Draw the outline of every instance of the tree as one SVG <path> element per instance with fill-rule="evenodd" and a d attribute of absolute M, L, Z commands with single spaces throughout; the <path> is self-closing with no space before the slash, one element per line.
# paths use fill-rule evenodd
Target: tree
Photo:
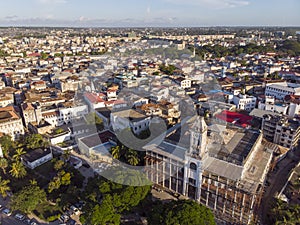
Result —
<path fill-rule="evenodd" d="M 64 150 L 62 157 L 64 161 L 64 162 L 68 162 L 70 160 L 71 152 L 70 150 L 66 150 L 65 152 Z"/>
<path fill-rule="evenodd" d="M 2 148 L 3 152 L 3 155 L 7 157 L 9 153 L 9 151 L 13 149 L 14 147 L 14 143 L 9 135 L 5 135 L 1 137 L 0 138 L 0 144 Z"/>
<path fill-rule="evenodd" d="M 13 155 L 13 159 L 16 159 L 14 160 L 19 161 L 22 155 L 27 153 L 26 152 L 26 150 L 25 152 L 23 148 L 18 148 L 15 150 L 15 154 Z"/>
<path fill-rule="evenodd" d="M 135 166 L 139 164 L 139 160 L 137 152 L 131 149 L 128 149 L 127 154 L 126 152 L 126 157 L 127 161 L 130 165 Z"/>
<path fill-rule="evenodd" d="M 38 205 L 46 201 L 46 195 L 45 191 L 38 186 L 36 185 L 31 185 L 25 187 L 14 195 L 12 196 L 11 201 L 11 208 L 14 212 L 14 210 L 19 210 L 24 213 L 30 213 L 38 207 Z"/>
<path fill-rule="evenodd" d="M 149 216 L 148 221 L 150 225 L 158 224 L 173 225 L 183 224 L 198 225 L 216 225 L 214 218 L 213 213 L 207 208 L 193 201 L 187 200 L 180 200 L 178 201 L 173 201 L 157 207 L 153 207 L 152 211 Z"/>
<path fill-rule="evenodd" d="M 69 185 L 71 182 L 71 174 L 66 172 L 63 170 L 59 172 L 57 176 L 53 178 L 53 179 L 48 185 L 48 192 L 50 193 L 55 190 L 59 189 L 61 186 L 62 185 Z"/>
<path fill-rule="evenodd" d="M 9 172 L 13 177 L 18 178 L 22 178 L 26 176 L 27 174 L 27 172 L 24 165 L 19 161 L 12 163 L 11 170 Z"/>
<path fill-rule="evenodd" d="M 25 144 L 27 149 L 34 149 L 48 146 L 49 145 L 48 141 L 45 140 L 42 135 L 38 134 L 33 134 L 25 138 Z"/>
<path fill-rule="evenodd" d="M 83 214 L 80 218 L 80 219 L 83 224 L 94 225 L 101 225 L 112 224 L 116 225 L 120 224 L 120 220 L 121 218 L 120 214 L 116 213 L 116 212 L 113 206 L 113 201 L 111 197 L 112 196 L 107 195 L 103 200 L 100 206 L 99 204 L 98 204 L 93 207 L 90 207 L 90 210 L 86 210 L 87 213 Z"/>
<path fill-rule="evenodd" d="M 7 159 L 3 158 L 0 158 L 0 167 L 5 175 L 6 173 L 6 168 L 8 167 L 8 163 Z"/>
<path fill-rule="evenodd" d="M 1 176 L 0 178 L 0 195 L 1 193 L 2 197 L 6 197 L 7 196 L 7 192 L 10 191 L 10 187 L 7 185 L 11 182 L 8 180 L 2 180 Z"/>
<path fill-rule="evenodd" d="M 113 146 L 115 147 L 111 147 L 111 153 L 113 157 L 113 158 L 118 159 L 120 158 L 120 146 Z"/>
<path fill-rule="evenodd" d="M 48 192 L 50 193 L 54 191 L 55 190 L 59 189 L 61 185 L 61 181 L 59 177 L 55 177 L 52 179 L 53 180 L 49 182 L 48 187 Z"/>
<path fill-rule="evenodd" d="M 54 164 L 54 169 L 57 171 L 61 170 L 63 167 L 65 163 L 63 160 L 57 160 Z"/>
<path fill-rule="evenodd" d="M 30 179 L 32 180 L 29 180 L 30 185 L 34 185 L 32 186 L 37 185 L 37 181 L 34 179 Z"/>

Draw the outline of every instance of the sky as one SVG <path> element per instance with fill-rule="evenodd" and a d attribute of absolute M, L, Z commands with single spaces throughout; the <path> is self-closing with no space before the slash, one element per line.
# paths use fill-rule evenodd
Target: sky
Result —
<path fill-rule="evenodd" d="M 56 26 L 97 27 L 125 27 L 129 26 L 133 27 L 166 26 L 174 27 L 179 26 L 300 26 L 300 0 L 0 0 L 0 26 Z"/>

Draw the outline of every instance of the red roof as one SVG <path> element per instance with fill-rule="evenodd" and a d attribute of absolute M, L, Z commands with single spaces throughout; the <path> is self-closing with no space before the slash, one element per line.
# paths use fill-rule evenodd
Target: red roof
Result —
<path fill-rule="evenodd" d="M 27 55 L 29 56 L 27 57 L 38 57 L 42 55 L 39 53 L 32 53 Z"/>
<path fill-rule="evenodd" d="M 216 115 L 216 119 L 217 118 L 221 120 L 225 121 L 229 123 L 231 123 L 244 127 L 251 126 L 251 122 L 253 118 L 253 117 L 239 113 L 235 112 L 227 111 L 229 110 L 225 110 L 221 113 Z"/>
<path fill-rule="evenodd" d="M 99 96 L 95 94 L 91 93 L 85 93 L 84 95 L 88 100 L 89 101 L 92 103 L 97 103 L 104 102 L 104 100 Z"/>

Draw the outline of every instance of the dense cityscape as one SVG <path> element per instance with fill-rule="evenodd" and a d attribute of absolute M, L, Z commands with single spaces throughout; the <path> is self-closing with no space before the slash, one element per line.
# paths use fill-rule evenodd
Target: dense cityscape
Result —
<path fill-rule="evenodd" d="M 0 199 L 1 214 L 0 224 L 14 225 L 23 224 L 84 224 L 89 225 L 120 224 L 179 225 L 224 224 L 300 224 L 300 27 L 225 27 L 124 28 L 8 27 L 0 28 Z"/>

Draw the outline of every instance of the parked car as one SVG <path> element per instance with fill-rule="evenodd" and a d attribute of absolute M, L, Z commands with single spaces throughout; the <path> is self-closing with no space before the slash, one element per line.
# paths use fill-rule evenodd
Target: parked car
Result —
<path fill-rule="evenodd" d="M 68 215 L 64 214 L 60 216 L 61 221 L 65 223 L 66 222 L 68 221 L 70 217 Z"/>
<path fill-rule="evenodd" d="M 32 223 L 31 219 L 27 218 L 23 220 L 24 223 L 28 225 L 31 225 L 31 221 Z"/>
<path fill-rule="evenodd" d="M 25 216 L 21 214 L 17 213 L 17 215 L 16 213 L 14 217 L 19 220 L 22 221 L 25 219 Z"/>
<path fill-rule="evenodd" d="M 8 216 L 11 216 L 12 213 L 11 212 L 8 208 L 6 208 L 2 210 L 2 213 Z"/>
<path fill-rule="evenodd" d="M 14 217 L 19 220 L 24 221 L 26 219 L 25 215 L 18 213 L 17 214 L 16 213 Z"/>

